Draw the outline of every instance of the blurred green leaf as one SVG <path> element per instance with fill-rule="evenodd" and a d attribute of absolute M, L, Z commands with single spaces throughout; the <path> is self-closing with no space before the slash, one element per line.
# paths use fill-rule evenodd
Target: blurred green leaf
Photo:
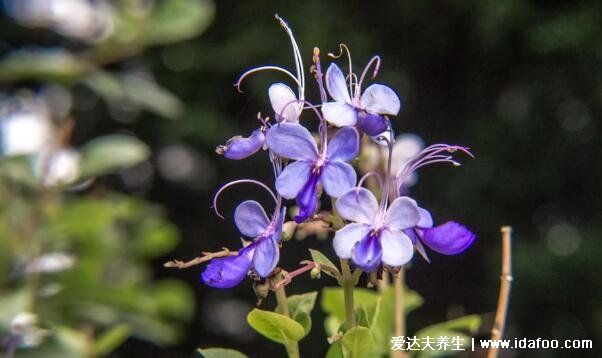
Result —
<path fill-rule="evenodd" d="M 123 343 L 129 336 L 132 330 L 128 324 L 120 324 L 116 326 L 109 329 L 96 339 L 93 350 L 95 355 L 99 355 L 103 356 L 109 354 Z"/>
<path fill-rule="evenodd" d="M 66 50 L 58 48 L 47 49 L 38 48 L 34 49 L 25 49 L 14 51 L 10 53 L 0 61 L 0 81 L 14 81 L 33 80 L 53 82 L 71 83 L 76 77 L 94 68 L 90 64 L 82 61 L 74 56 Z"/>
<path fill-rule="evenodd" d="M 369 357 L 372 351 L 374 343 L 369 329 L 365 327 L 356 326 L 345 333 L 341 341 L 344 356 L 352 358 L 362 358 Z"/>
<path fill-rule="evenodd" d="M 344 357 L 342 348 L 341 344 L 338 340 L 337 342 L 332 343 L 329 348 L 325 357 L 326 358 L 342 358 Z"/>
<path fill-rule="evenodd" d="M 246 355 L 238 351 L 230 349 L 218 348 L 208 348 L 204 349 L 197 349 L 197 353 L 200 357 L 207 358 L 246 358 Z"/>
<path fill-rule="evenodd" d="M 195 305 L 194 300 L 194 296 L 185 283 L 177 280 L 163 280 L 156 283 L 153 288 L 153 297 L 159 313 L 166 316 L 180 320 L 185 320 L 191 317 L 194 313 L 194 309 Z"/>
<path fill-rule="evenodd" d="M 340 276 L 340 272 L 334 263 L 318 250 L 309 249 L 311 255 L 314 262 L 320 265 L 321 271 L 332 277 L 336 279 Z"/>
<path fill-rule="evenodd" d="M 87 178 L 107 173 L 116 170 L 129 167 L 138 163 L 148 158 L 150 153 L 149 148 L 142 142 L 134 137 L 126 135 L 110 135 L 94 139 L 87 143 L 81 150 L 83 160 L 82 177 Z"/>
<path fill-rule="evenodd" d="M 147 44 L 166 44 L 184 40 L 194 37 L 206 29 L 209 25 L 214 15 L 214 6 L 212 2 L 205 0 L 172 0 L 158 3 L 151 15 L 148 28 L 145 36 Z"/>
<path fill-rule="evenodd" d="M 292 343 L 301 340 L 305 335 L 305 331 L 302 325 L 292 319 L 277 313 L 258 309 L 254 309 L 248 314 L 247 319 L 249 325 L 259 333 L 269 339 L 282 344 L 286 346 Z"/>
<path fill-rule="evenodd" d="M 305 335 L 308 334 L 311 329 L 311 313 L 314 307 L 317 296 L 318 293 L 314 291 L 303 294 L 293 295 L 287 297 L 287 302 L 291 317 L 297 322 L 303 326 L 305 333 Z M 276 312 L 283 312 L 280 306 L 276 307 Z"/>
<path fill-rule="evenodd" d="M 8 331 L 10 327 L 12 319 L 19 313 L 27 310 L 27 304 L 29 299 L 30 291 L 25 288 L 11 291 L 0 296 L 0 330 Z"/>
<path fill-rule="evenodd" d="M 377 300 L 374 309 L 374 314 L 370 326 L 373 336 L 376 350 L 380 354 L 386 354 L 389 350 L 388 341 L 393 334 L 394 324 L 394 308 L 395 304 L 393 287 L 388 287 Z M 413 291 L 406 288 L 404 290 L 404 312 L 406 316 L 415 309 L 421 306 L 423 301 L 420 295 Z"/>
<path fill-rule="evenodd" d="M 471 344 L 470 336 L 465 333 L 475 334 L 478 330 L 481 324 L 481 318 L 477 315 L 469 315 L 441 323 L 432 325 L 419 330 L 415 335 L 417 338 L 421 339 L 425 337 L 429 337 L 435 341 L 440 337 L 447 337 L 448 342 L 450 343 L 449 349 L 439 350 L 423 350 L 418 352 L 418 357 L 441 357 L 456 354 L 458 350 L 454 351 L 453 349 L 460 348 L 465 348 Z M 454 345 L 454 339 L 458 340 L 459 345 Z"/>
<path fill-rule="evenodd" d="M 132 73 L 117 75 L 109 72 L 97 70 L 91 73 L 83 78 L 82 82 L 89 87 L 108 102 L 116 104 L 128 103 L 132 105 L 152 112 L 168 118 L 175 118 L 181 115 L 183 110 L 184 105 L 177 97 L 166 89 L 157 84 L 154 80 L 143 75 Z"/>

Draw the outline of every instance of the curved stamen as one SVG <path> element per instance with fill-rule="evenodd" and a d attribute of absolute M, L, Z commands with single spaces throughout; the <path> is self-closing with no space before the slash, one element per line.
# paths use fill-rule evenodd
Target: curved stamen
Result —
<path fill-rule="evenodd" d="M 376 76 L 379 70 L 381 61 L 380 57 L 377 55 L 373 57 L 372 57 L 364 69 L 360 78 L 358 85 L 357 84 L 355 93 L 357 98 L 359 98 L 360 93 L 362 84 L 364 79 L 367 74 L 368 70 L 374 65 L 374 69 L 371 77 L 373 80 Z"/>
<path fill-rule="evenodd" d="M 220 194 L 226 189 L 232 186 L 239 184 L 245 183 L 254 184 L 259 186 L 265 189 L 270 194 L 278 208 L 280 200 L 278 198 L 269 187 L 262 183 L 258 181 L 251 179 L 239 179 L 241 180 L 236 180 L 226 184 L 220 188 L 217 192 L 214 197 L 212 206 L 217 216 L 224 220 L 224 218 L 219 211 L 217 206 L 217 202 Z"/>
<path fill-rule="evenodd" d="M 384 186 L 382 188 L 380 207 L 381 212 L 384 213 L 388 203 L 389 194 L 390 190 L 391 174 L 392 158 L 393 148 L 393 144 L 386 136 L 381 136 L 377 138 L 379 141 L 383 141 L 387 143 L 388 151 L 387 168 L 385 182 Z"/>
<path fill-rule="evenodd" d="M 301 54 L 291 29 L 283 18 L 276 14 L 275 13 L 275 17 L 279 22 L 281 26 L 282 26 L 289 37 L 292 45 L 297 76 L 298 82 L 300 84 L 298 87 L 299 92 L 298 95 L 299 99 L 304 100 L 305 74 L 303 70 L 303 64 Z"/>
<path fill-rule="evenodd" d="M 244 79 L 250 75 L 257 72 L 268 70 L 280 71 L 290 77 L 297 85 L 297 86 L 302 87 L 302 85 L 296 77 L 292 73 L 285 69 L 277 66 L 273 66 L 267 65 L 269 66 L 262 66 L 248 70 L 241 75 L 238 80 L 234 85 L 238 91 L 242 93 L 240 87 Z"/>
<path fill-rule="evenodd" d="M 343 54 L 343 51 L 345 51 L 347 55 L 349 71 L 348 79 L 349 83 L 349 89 L 350 93 L 353 93 L 353 86 L 352 79 L 355 75 L 355 79 L 357 80 L 357 76 L 353 73 L 352 68 L 352 63 L 350 51 L 347 45 L 343 43 L 339 44 L 339 54 L 335 56 L 334 54 L 328 52 L 328 56 L 334 59 L 340 58 Z"/>
<path fill-rule="evenodd" d="M 453 159 L 453 155 L 446 155 L 441 153 L 452 154 L 459 151 L 469 156 L 474 158 L 474 155 L 470 152 L 469 148 L 455 145 L 441 144 L 436 144 L 428 147 L 423 150 L 411 159 L 406 162 L 398 171 L 396 174 L 396 181 L 398 193 L 404 182 L 418 169 L 428 165 L 439 163 L 449 163 L 455 166 L 460 166 L 461 163 Z"/>
<path fill-rule="evenodd" d="M 382 193 L 383 184 L 381 176 L 378 172 L 374 171 L 367 172 L 359 181 L 357 185 L 359 187 L 361 187 L 363 185 L 364 181 L 368 179 L 371 176 L 375 176 L 378 181 L 381 191 Z"/>

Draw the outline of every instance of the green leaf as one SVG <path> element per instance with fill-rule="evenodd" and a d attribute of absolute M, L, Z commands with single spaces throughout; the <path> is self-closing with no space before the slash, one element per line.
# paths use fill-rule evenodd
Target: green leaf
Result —
<path fill-rule="evenodd" d="M 197 349 L 197 353 L 200 357 L 207 358 L 248 358 L 245 354 L 235 350 L 222 348 L 207 348 L 205 349 Z"/>
<path fill-rule="evenodd" d="M 313 262 L 320 265 L 321 271 L 334 278 L 337 279 L 340 277 L 340 273 L 338 269 L 335 264 L 331 261 L 323 254 L 317 250 L 309 249 Z"/>
<path fill-rule="evenodd" d="M 341 342 L 345 357 L 358 358 L 364 358 L 370 356 L 372 352 L 374 342 L 373 341 L 370 330 L 366 327 L 356 326 L 345 333 Z"/>
<path fill-rule="evenodd" d="M 481 324 L 480 316 L 476 315 L 469 315 L 445 322 L 436 324 L 423 328 L 414 335 L 423 342 L 423 338 L 430 337 L 435 343 L 439 337 L 447 337 L 450 346 L 445 350 L 423 350 L 417 355 L 420 357 L 441 357 L 455 354 L 459 351 L 451 349 L 464 348 L 470 346 L 470 336 L 465 333 L 475 334 L 479 328 Z M 453 344 L 454 340 L 458 341 L 461 345 Z"/>
<path fill-rule="evenodd" d="M 109 103 L 114 103 L 127 102 L 135 106 L 168 118 L 176 118 L 182 114 L 184 105 L 177 97 L 166 89 L 160 86 L 153 80 L 144 76 L 132 74 L 115 75 L 111 73 L 98 70 L 86 76 L 82 81 L 90 88 Z"/>
<path fill-rule="evenodd" d="M 389 286 L 377 300 L 374 309 L 374 314 L 370 326 L 375 342 L 375 346 L 382 355 L 388 352 L 388 346 L 390 338 L 393 334 L 394 318 L 394 288 Z M 404 291 L 404 311 L 406 316 L 412 311 L 421 305 L 423 301 L 421 297 L 415 292 L 405 288 Z"/>
<path fill-rule="evenodd" d="M 110 353 L 118 347 L 128 338 L 132 331 L 131 325 L 125 324 L 121 324 L 112 328 L 105 332 L 98 338 L 94 344 L 93 350 L 95 355 L 104 356 Z"/>
<path fill-rule="evenodd" d="M 339 287 L 326 287 L 322 290 L 321 299 L 321 307 L 325 313 L 333 315 L 342 321 L 345 319 L 345 313 L 343 289 Z M 357 308 L 361 306 L 369 306 L 375 304 L 378 297 L 378 294 L 374 291 L 362 288 L 354 288 L 354 308 Z"/>
<path fill-rule="evenodd" d="M 82 171 L 82 177 L 87 178 L 110 172 L 116 170 L 132 166 L 148 158 L 150 153 L 149 148 L 142 142 L 134 137 L 126 135 L 110 135 L 91 140 L 81 150 L 83 160 Z"/>
<path fill-rule="evenodd" d="M 305 335 L 305 331 L 302 325 L 290 318 L 280 314 L 273 312 L 258 309 L 254 309 L 248 314 L 247 319 L 249 325 L 259 333 L 269 339 L 287 346 L 293 342 L 296 342 L 302 339 Z"/>
<path fill-rule="evenodd" d="M 214 15 L 214 7 L 212 2 L 205 0 L 172 0 L 158 3 L 150 18 L 150 24 L 146 34 L 146 42 L 149 44 L 166 44 L 189 39 L 199 34 L 207 28 L 211 21 Z"/>
<path fill-rule="evenodd" d="M 288 308 L 290 312 L 291 317 L 297 322 L 303 326 L 305 333 L 305 335 L 308 334 L 311 329 L 311 313 L 314 307 L 318 292 L 314 291 L 303 294 L 293 295 L 287 297 Z M 282 309 L 279 305 L 276 309 L 276 312 L 282 312 Z"/>
<path fill-rule="evenodd" d="M 91 65 L 78 59 L 69 52 L 62 49 L 53 48 L 51 49 L 25 49 L 14 51 L 10 53 L 0 61 L 0 82 L 11 81 L 34 80 L 67 83 L 71 82 L 78 76 L 92 69 Z"/>
<path fill-rule="evenodd" d="M 340 342 L 335 342 L 330 345 L 330 346 L 325 357 L 326 358 L 344 358 L 342 347 Z"/>

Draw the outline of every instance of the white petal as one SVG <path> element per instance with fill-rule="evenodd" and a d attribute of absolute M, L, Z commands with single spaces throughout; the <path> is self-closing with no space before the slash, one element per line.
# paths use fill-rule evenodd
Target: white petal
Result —
<path fill-rule="evenodd" d="M 341 70 L 336 64 L 332 63 L 327 70 L 325 75 L 326 81 L 326 86 L 331 97 L 340 102 L 350 103 L 351 101 L 345 78 L 345 76 Z"/>
<path fill-rule="evenodd" d="M 278 121 L 280 116 L 284 117 L 285 122 L 298 123 L 299 119 L 301 105 L 297 102 L 297 97 L 290 87 L 282 83 L 274 83 L 269 88 L 269 98 Z"/>
<path fill-rule="evenodd" d="M 366 236 L 370 231 L 370 226 L 365 224 L 357 223 L 352 223 L 345 226 L 336 232 L 333 240 L 333 244 L 335 252 L 337 256 L 343 259 L 347 259 L 351 258 L 353 246 L 360 240 Z"/>
<path fill-rule="evenodd" d="M 361 97 L 362 108 L 369 112 L 374 113 L 394 115 L 398 115 L 401 105 L 400 100 L 396 93 L 390 88 L 386 86 L 378 84 L 371 84 L 364 92 Z"/>
<path fill-rule="evenodd" d="M 386 225 L 398 230 L 402 230 L 416 226 L 420 220 L 420 214 L 416 202 L 412 199 L 408 197 L 398 197 L 391 204 L 385 215 L 385 223 Z"/>
<path fill-rule="evenodd" d="M 401 266 L 410 261 L 413 256 L 413 245 L 410 238 L 402 232 L 386 228 L 381 233 L 380 239 L 383 252 L 382 257 L 382 262 L 387 265 L 396 267 Z"/>
<path fill-rule="evenodd" d="M 346 103 L 342 102 L 327 102 L 322 105 L 322 113 L 325 119 L 332 125 L 337 127 L 341 127 L 355 125 L 357 121 L 357 113 L 355 109 L 350 105 Z"/>
<path fill-rule="evenodd" d="M 372 192 L 364 188 L 352 188 L 337 199 L 335 206 L 340 216 L 345 219 L 351 221 L 368 224 L 372 223 L 376 215 L 378 208 L 378 203 Z"/>

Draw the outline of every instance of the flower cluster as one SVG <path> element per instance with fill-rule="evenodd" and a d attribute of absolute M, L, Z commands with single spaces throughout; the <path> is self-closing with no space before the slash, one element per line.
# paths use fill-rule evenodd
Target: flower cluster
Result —
<path fill-rule="evenodd" d="M 225 185 L 216 195 L 214 205 L 217 213 L 217 198 L 222 191 L 233 184 L 248 183 L 256 184 L 269 191 L 274 200 L 275 208 L 270 219 L 256 201 L 244 201 L 235 209 L 235 223 L 242 234 L 254 239 L 239 251 L 222 257 L 213 258 L 202 274 L 202 281 L 210 286 L 222 288 L 235 286 L 250 274 L 255 277 L 267 278 L 274 274 L 278 261 L 286 212 L 283 204 L 284 200 L 295 200 L 297 212 L 293 219 L 298 224 L 314 220 L 320 209 L 321 197 L 331 197 L 334 204 L 332 215 L 339 216 L 344 224 L 335 233 L 333 243 L 336 254 L 364 272 L 371 273 L 383 267 L 394 270 L 408 263 L 417 251 L 428 261 L 425 246 L 439 253 L 453 255 L 462 252 L 474 242 L 476 236 L 461 224 L 451 221 L 435 226 L 431 214 L 406 194 L 418 168 L 435 163 L 460 164 L 452 157 L 457 151 L 472 156 L 467 147 L 443 144 L 431 145 L 399 163 L 394 163 L 393 147 L 395 142 L 390 117 L 398 114 L 402 103 L 395 91 L 383 84 L 373 83 L 362 91 L 364 83 L 375 78 L 380 68 L 381 60 L 377 55 L 370 60 L 359 76 L 353 72 L 350 51 L 345 45 L 341 45 L 341 55 L 330 55 L 333 60 L 347 54 L 349 71 L 346 75 L 337 64 L 332 63 L 323 75 L 319 50 L 314 49 L 310 72 L 316 80 L 322 103 L 313 104 L 305 99 L 305 82 L 304 67 L 300 51 L 289 27 L 282 19 L 278 19 L 291 40 L 295 65 L 294 73 L 284 68 L 273 66 L 262 66 L 249 70 L 242 75 L 236 85 L 239 90 L 242 82 L 250 74 L 270 70 L 285 74 L 296 87 L 296 93 L 285 83 L 276 83 L 269 86 L 268 95 L 274 115 L 272 119 L 258 115 L 259 127 L 249 137 L 235 136 L 215 151 L 228 159 L 241 160 L 265 149 L 275 175 L 275 193 L 267 185 L 250 179 L 239 180 Z M 364 144 L 388 148 L 387 166 L 384 172 L 369 171 L 359 181 L 353 164 Z M 317 136 L 312 135 L 309 128 L 314 128 L 304 123 L 304 112 L 317 119 Z M 376 177 L 378 185 L 367 188 L 363 186 L 371 176 Z M 361 140 L 364 135 L 370 140 Z"/>

